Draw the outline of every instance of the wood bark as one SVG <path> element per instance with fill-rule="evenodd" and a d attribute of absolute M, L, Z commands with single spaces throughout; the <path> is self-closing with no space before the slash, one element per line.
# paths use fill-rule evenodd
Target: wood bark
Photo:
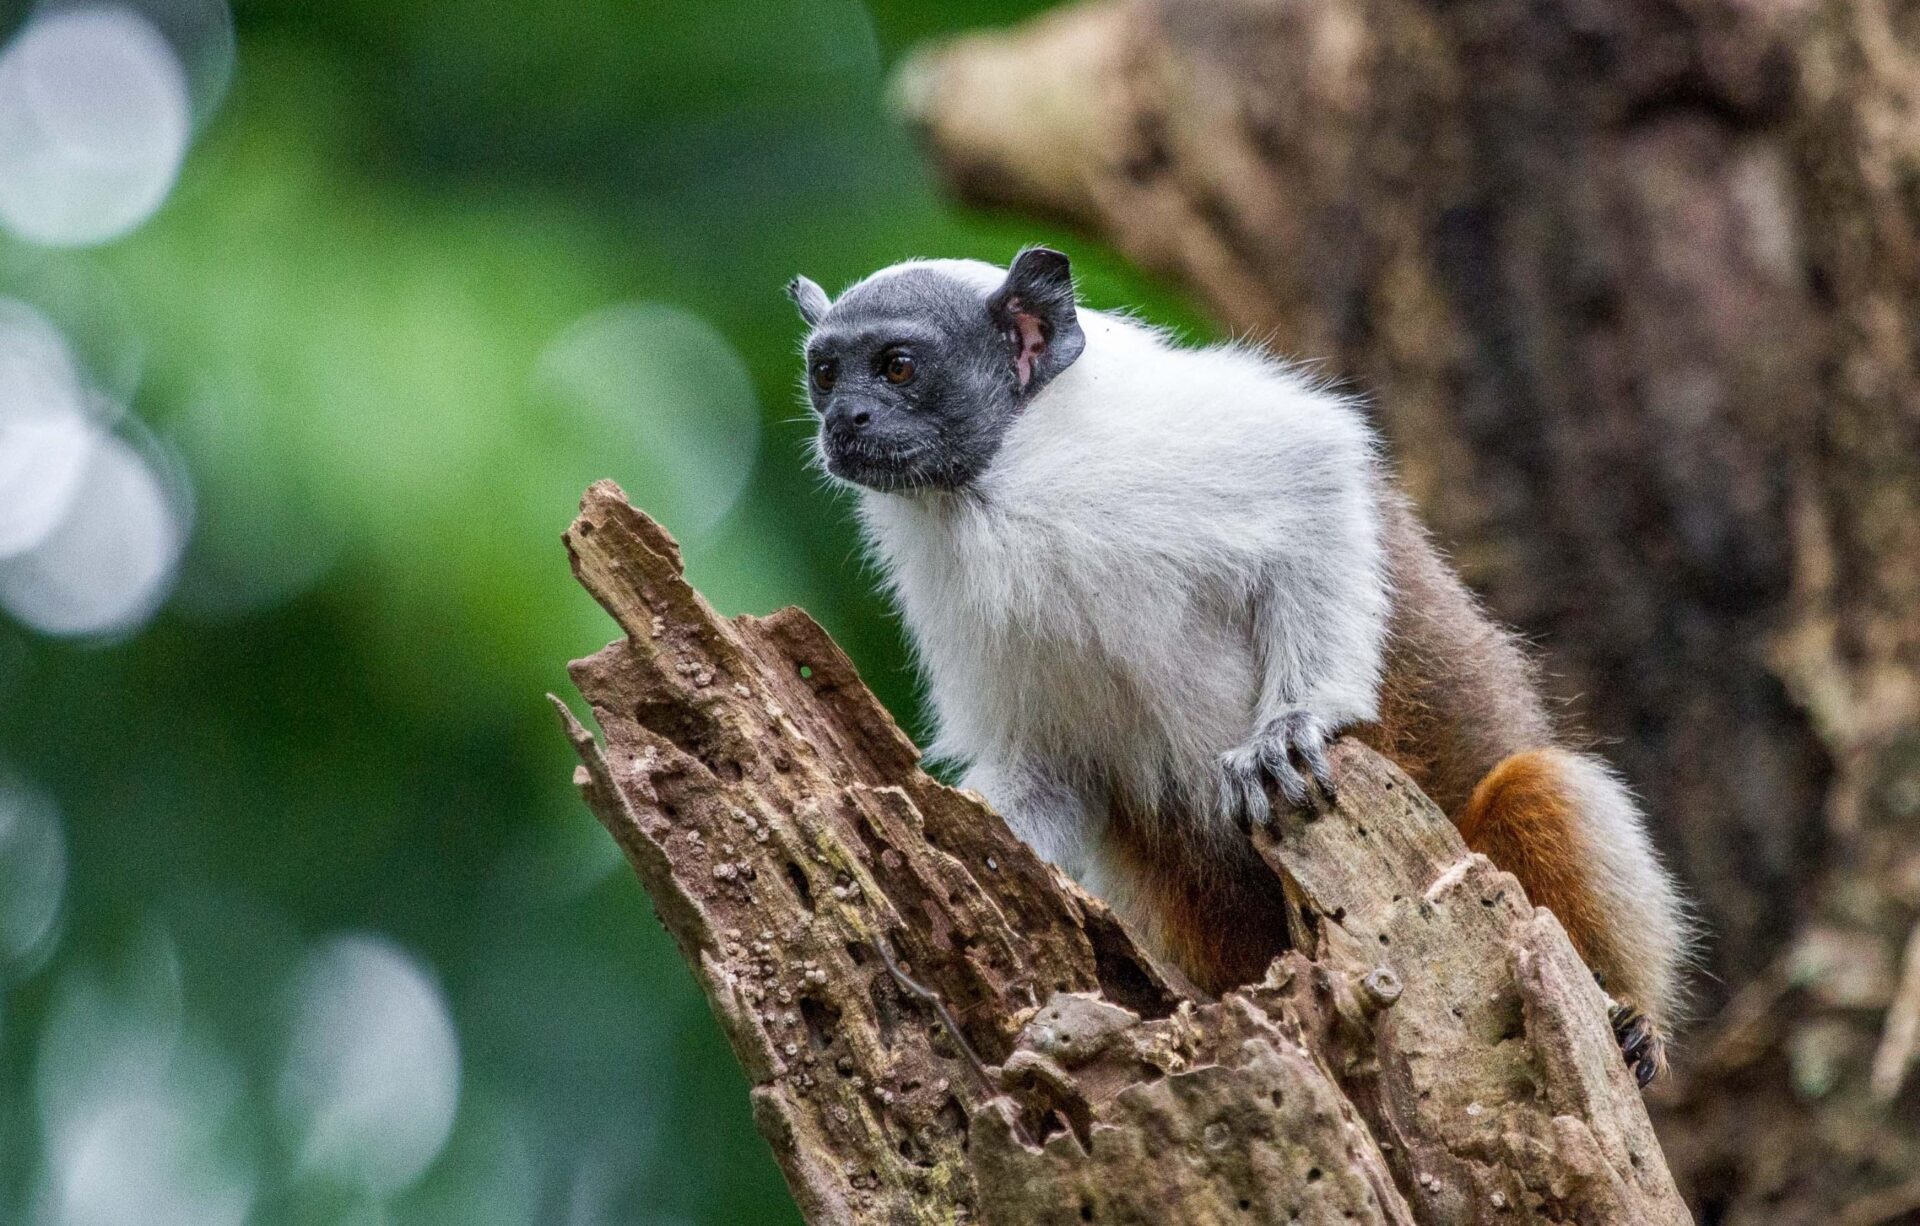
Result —
<path fill-rule="evenodd" d="M 753 1112 L 805 1216 L 814 1223 L 1524 1222 L 1679 1223 L 1688 1219 L 1606 1019 L 1606 1000 L 1550 912 L 1531 908 L 1512 878 L 1465 849 L 1450 823 L 1394 766 L 1353 741 L 1337 746 L 1340 804 L 1252 835 L 1289 901 L 1297 945 L 1258 983 L 1211 1001 L 1153 962 L 1105 907 L 1034 856 L 977 797 L 939 783 L 830 638 L 800 610 L 722 620 L 684 580 L 675 542 L 605 481 L 590 488 L 566 540 L 575 573 L 625 635 L 570 671 L 600 725 L 604 746 L 558 703 L 582 763 L 575 780 L 648 889 L 751 1081 Z"/>
<path fill-rule="evenodd" d="M 960 196 L 1071 218 L 1196 291 L 1232 330 L 1318 360 L 1373 398 L 1409 488 L 1495 610 L 1542 643 L 1556 684 L 1649 802 L 1663 846 L 1698 902 L 1708 934 L 1697 1027 L 1659 1111 L 1679 1182 L 1704 1219 L 1731 1222 L 1879 1222 L 1920 1212 L 1920 1104 L 1911 1085 L 1920 1001 L 1920 395 L 1920 19 L 1891 0 L 1103 0 L 929 50 L 902 69 L 896 96 Z"/>

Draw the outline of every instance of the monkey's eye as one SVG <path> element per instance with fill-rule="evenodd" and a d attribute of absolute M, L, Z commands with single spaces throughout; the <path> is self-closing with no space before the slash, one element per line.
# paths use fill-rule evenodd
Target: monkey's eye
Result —
<path fill-rule="evenodd" d="M 813 386 L 822 393 L 831 391 L 837 379 L 838 371 L 838 362 L 832 359 L 820 359 L 810 365 L 810 375 Z"/>
<path fill-rule="evenodd" d="M 882 374 L 889 383 L 897 385 L 909 382 L 915 376 L 915 365 L 912 356 L 904 352 L 895 352 L 887 357 L 882 366 Z"/>

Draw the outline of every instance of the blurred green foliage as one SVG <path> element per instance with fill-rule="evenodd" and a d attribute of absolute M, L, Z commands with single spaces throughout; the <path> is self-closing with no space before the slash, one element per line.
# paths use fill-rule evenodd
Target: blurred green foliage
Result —
<path fill-rule="evenodd" d="M 1201 330 L 1194 317 L 1080 237 L 1020 218 L 971 216 L 946 205 L 882 102 L 886 69 L 921 39 L 1024 16 L 1031 2 L 585 0 L 564 6 L 521 0 L 255 0 L 238 6 L 234 85 L 160 214 L 127 239 L 81 254 L 0 247 L 0 289 L 41 303 L 183 461 L 198 497 L 196 531 L 174 602 L 138 636 L 111 645 L 55 643 L 0 620 L 0 761 L 58 801 L 71 865 L 63 929 L 47 958 L 0 987 L 0 1220 L 29 1219 L 48 1174 L 43 1132 L 55 1033 L 88 1058 L 85 1000 L 133 1019 L 166 1015 L 205 1057 L 194 1082 L 222 1162 L 252 1190 L 251 1222 L 772 1222 L 794 1217 L 776 1170 L 750 1123 L 743 1080 L 648 903 L 570 787 L 570 759 L 541 693 L 567 690 L 563 665 L 612 637 L 613 625 L 570 580 L 558 538 L 587 482 L 608 475 L 684 535 L 690 577 L 728 613 L 804 604 L 834 633 L 910 729 L 918 721 L 903 645 L 859 561 L 845 502 L 808 471 L 794 351 L 799 327 L 778 287 L 802 270 L 833 289 L 908 254 L 1007 258 L 1023 241 L 1052 240 L 1074 252 L 1086 298 Z M 340 933 L 377 933 L 432 969 L 460 1038 L 460 1101 L 449 1146 L 421 1180 L 385 1202 L 303 1171 L 274 1116 L 291 974 L 315 942 Z M 556 338 L 622 303 L 661 351 L 627 355 L 615 326 L 552 374 Z M 727 397 L 744 397 L 759 428 L 716 432 Z"/>

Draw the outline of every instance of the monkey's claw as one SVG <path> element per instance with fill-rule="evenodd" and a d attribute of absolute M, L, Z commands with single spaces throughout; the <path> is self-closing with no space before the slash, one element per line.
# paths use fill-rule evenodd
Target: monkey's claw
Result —
<path fill-rule="evenodd" d="M 1623 1056 L 1639 1087 L 1645 1089 L 1665 1066 L 1664 1042 L 1655 1023 L 1631 1004 L 1612 1000 L 1609 1009 L 1609 1019 Z"/>
<path fill-rule="evenodd" d="M 1266 826 L 1272 822 L 1273 818 L 1257 756 L 1250 747 L 1244 746 L 1222 755 L 1220 761 L 1221 775 L 1222 805 L 1238 826 L 1244 830 L 1256 825 Z"/>
<path fill-rule="evenodd" d="M 1266 792 L 1269 782 L 1294 808 L 1306 808 L 1312 800 L 1315 786 L 1326 803 L 1334 802 L 1336 793 L 1327 746 L 1333 731 L 1327 722 L 1306 711 L 1291 711 L 1264 724 L 1250 742 L 1221 756 L 1227 806 L 1240 825 L 1269 824 L 1274 818 Z"/>

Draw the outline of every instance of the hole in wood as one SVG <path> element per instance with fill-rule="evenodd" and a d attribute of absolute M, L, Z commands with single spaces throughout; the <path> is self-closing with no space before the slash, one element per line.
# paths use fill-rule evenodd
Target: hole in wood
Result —
<path fill-rule="evenodd" d="M 800 1011 L 808 1033 L 810 1043 L 816 1051 L 825 1051 L 833 1044 L 841 1018 L 842 1011 L 810 994 L 800 997 Z"/>
<path fill-rule="evenodd" d="M 868 985 L 869 998 L 872 1003 L 880 1042 L 884 1048 L 890 1049 L 894 1048 L 901 1017 L 900 999 L 892 977 L 883 971 L 875 974 Z M 903 1086 L 903 1092 L 910 1092 L 918 1083 Z"/>
<path fill-rule="evenodd" d="M 786 865 L 786 873 L 802 906 L 809 912 L 814 911 L 814 901 L 810 884 L 803 869 L 796 862 L 790 861 Z M 850 951 L 856 947 L 849 943 Z"/>
<path fill-rule="evenodd" d="M 867 860 L 870 865 L 880 861 L 884 853 L 890 849 L 888 843 L 882 838 L 865 813 L 857 813 L 855 819 L 855 829 L 867 855 Z"/>
<path fill-rule="evenodd" d="M 1140 961 L 1131 939 L 1110 915 L 1089 915 L 1085 930 L 1095 956 L 1095 973 L 1102 993 L 1109 1000 L 1150 1020 L 1169 1017 L 1177 1006 L 1178 999 L 1156 982 L 1152 974 Z M 1056 984 L 1056 990 L 1067 991 L 1066 984 Z"/>

